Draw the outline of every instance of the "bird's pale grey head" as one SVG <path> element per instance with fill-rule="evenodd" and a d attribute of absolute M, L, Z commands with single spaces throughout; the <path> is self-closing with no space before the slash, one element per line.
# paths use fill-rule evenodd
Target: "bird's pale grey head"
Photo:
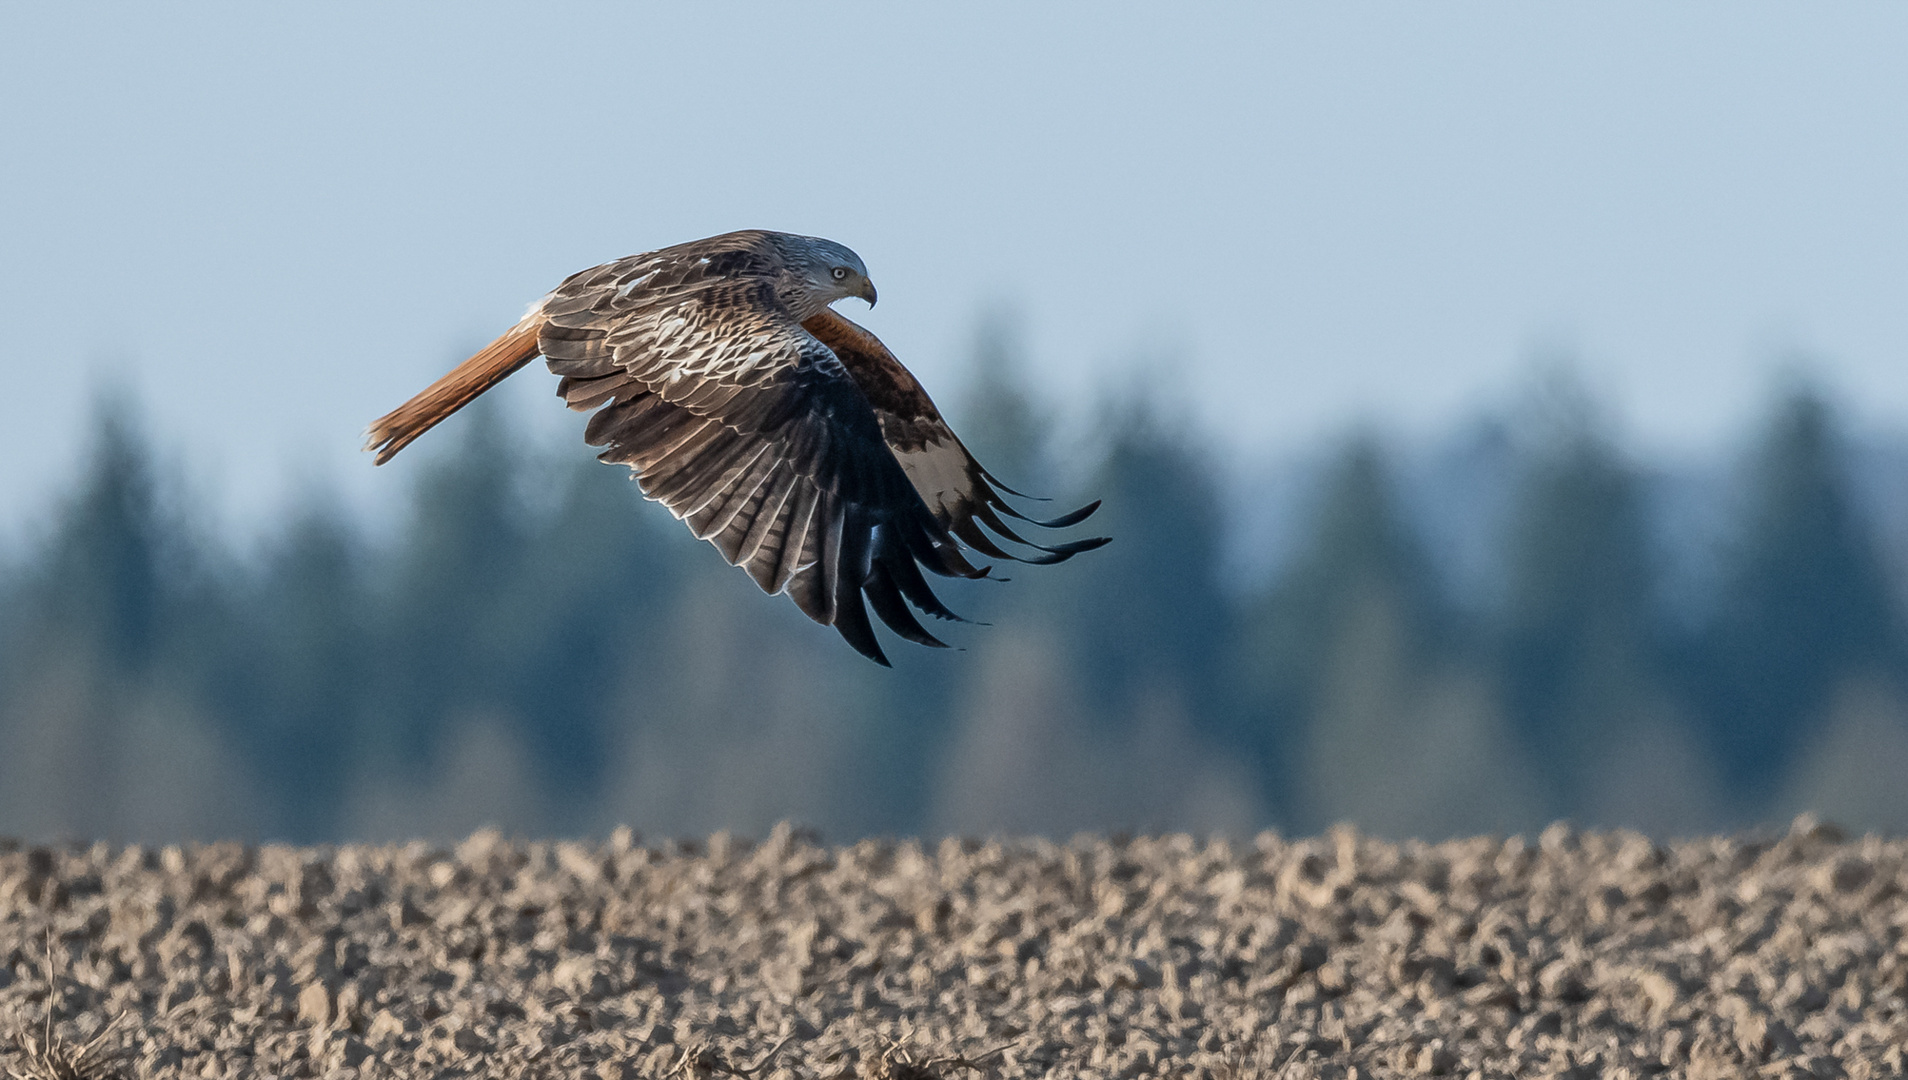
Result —
<path fill-rule="evenodd" d="M 877 292 L 860 257 L 844 245 L 822 238 L 785 235 L 780 245 L 791 274 L 798 279 L 802 300 L 797 306 L 813 310 L 797 311 L 798 317 L 805 317 L 838 300 L 849 298 L 863 298 L 871 307 L 876 303 Z"/>

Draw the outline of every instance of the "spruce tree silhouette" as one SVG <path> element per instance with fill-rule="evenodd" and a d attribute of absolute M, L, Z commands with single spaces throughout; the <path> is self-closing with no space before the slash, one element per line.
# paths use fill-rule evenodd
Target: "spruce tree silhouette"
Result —
<path fill-rule="evenodd" d="M 1087 487 L 1106 500 L 1100 513 L 1105 534 L 1117 538 L 1093 559 L 1058 568 L 1051 591 L 1042 599 L 1063 616 L 1070 648 L 1095 721 L 1117 726 L 1139 694 L 1165 692 L 1183 701 L 1194 727 L 1216 736 L 1220 711 L 1227 703 L 1221 683 L 1223 647 L 1232 634 L 1231 609 L 1220 585 L 1219 547 L 1223 518 L 1213 469 L 1184 431 L 1169 425 L 1142 402 L 1112 403 L 1104 428 L 1114 434 L 1104 461 Z"/>
<path fill-rule="evenodd" d="M 1239 715 L 1249 726 L 1268 775 L 1267 791 L 1293 793 L 1303 790 L 1300 762 L 1317 722 L 1320 694 L 1340 645 L 1374 603 L 1393 616 L 1410 665 L 1420 665 L 1437 649 L 1454 647 L 1444 635 L 1450 628 L 1427 557 L 1399 507 L 1393 479 L 1381 447 L 1372 436 L 1363 433 L 1349 441 L 1323 475 L 1318 496 L 1308 514 L 1308 534 L 1292 562 L 1247 609 L 1236 662 L 1242 702 Z M 1286 821 L 1299 820 L 1308 810 L 1288 797 L 1280 812 Z"/>
<path fill-rule="evenodd" d="M 1505 562 L 1507 585 L 1501 637 L 1504 688 L 1513 726 L 1548 781 L 1550 814 L 1564 816 L 1582 802 L 1586 767 L 1595 760 L 1614 723 L 1636 709 L 1661 678 L 1661 636 L 1657 627 L 1656 587 L 1638 479 L 1580 407 L 1556 419 L 1526 469 L 1513 504 Z"/>
<path fill-rule="evenodd" d="M 502 712 L 509 695 L 512 660 L 505 647 L 511 629 L 500 616 L 512 581 L 524 570 L 529 524 L 519 489 L 521 458 L 493 404 L 481 401 L 469 410 L 460 444 L 444 457 L 429 461 L 417 485 L 414 505 L 380 609 L 379 690 L 373 733 L 383 743 L 382 757 L 409 774 L 433 764 L 443 738 L 462 732 L 477 715 Z"/>
<path fill-rule="evenodd" d="M 141 433 L 133 406 L 122 397 L 103 397 L 96 403 L 90 456 L 74 496 L 59 511 L 37 579 L 29 585 L 41 631 L 64 646 L 86 649 L 117 672 L 127 674 L 143 673 L 154 653 L 168 601 L 161 565 L 169 543 L 152 476 L 152 454 Z"/>
<path fill-rule="evenodd" d="M 267 789 L 275 793 L 276 835 L 310 843 L 335 837 L 349 791 L 350 771 L 364 751 L 375 623 L 370 610 L 367 582 L 369 555 L 341 509 L 324 494 L 308 493 L 287 527 L 267 547 L 260 576 L 250 594 L 247 692 L 239 705 L 241 736 Z"/>
<path fill-rule="evenodd" d="M 1706 636 L 1707 674 L 1704 710 L 1708 733 L 1727 778 L 1745 809 L 1759 805 L 1792 767 L 1797 750 L 1819 729 L 1839 681 L 1897 662 L 1901 635 L 1868 529 L 1851 502 L 1844 466 L 1842 441 L 1832 409 L 1815 390 L 1803 386 L 1780 400 L 1748 468 L 1745 509 L 1732 545 L 1723 552 L 1725 571 L 1720 604 Z"/>
<path fill-rule="evenodd" d="M 643 724 L 645 695 L 617 696 L 622 689 L 653 684 L 659 676 L 649 660 L 682 586 L 682 556 L 697 557 L 663 507 L 645 504 L 625 470 L 567 456 L 555 474 L 560 500 L 550 513 L 530 523 L 520 568 L 503 586 L 496 615 L 498 658 L 508 674 L 500 690 L 522 743 L 530 751 L 543 782 L 560 797 L 559 812 L 579 811 L 604 780 L 612 724 Z"/>

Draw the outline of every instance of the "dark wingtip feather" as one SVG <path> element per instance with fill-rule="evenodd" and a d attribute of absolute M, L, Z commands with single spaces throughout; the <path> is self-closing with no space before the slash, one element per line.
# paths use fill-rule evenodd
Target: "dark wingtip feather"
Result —
<path fill-rule="evenodd" d="M 898 588 L 883 565 L 877 562 L 871 567 L 870 576 L 863 587 L 871 607 L 884 624 L 906 640 L 929 647 L 944 648 L 949 646 L 925 629 L 909 610 Z"/>
<path fill-rule="evenodd" d="M 1100 548 L 1111 542 L 1112 537 L 1094 537 L 1060 544 L 1048 550 L 1068 556 Z"/>
<path fill-rule="evenodd" d="M 969 621 L 951 610 L 934 593 L 922 575 L 919 566 L 905 549 L 890 545 L 884 536 L 883 548 L 877 557 L 877 562 L 883 565 L 892 582 L 910 603 L 926 613 L 944 621 L 963 622 Z"/>
<path fill-rule="evenodd" d="M 1069 558 L 1074 554 L 1104 545 L 1110 538 L 1096 538 L 1049 545 L 1034 542 L 1019 535 L 994 512 L 997 505 L 981 504 L 975 508 L 973 516 L 957 524 L 954 529 L 957 536 L 988 554 L 1034 565 L 1051 565 Z M 1047 553 L 1046 556 L 1013 555 L 1002 552 L 982 532 L 977 522 L 986 524 L 1007 540 Z M 1088 507 L 1085 511 L 1090 513 L 1093 507 Z M 977 543 L 976 538 L 987 542 Z"/>
<path fill-rule="evenodd" d="M 1048 497 L 1033 496 L 1010 487 L 989 471 L 975 462 L 976 467 L 983 478 L 995 487 L 1009 494 L 1034 501 L 1046 502 L 1051 501 Z"/>
<path fill-rule="evenodd" d="M 1033 522 L 1038 525 L 1049 528 L 1062 528 L 1077 524 L 1085 520 L 1097 511 L 1103 505 L 1103 500 L 1096 500 L 1071 512 L 1049 520 Z"/>
<path fill-rule="evenodd" d="M 1046 554 L 1035 556 L 1020 556 L 1019 561 L 1031 565 L 1054 565 L 1065 561 L 1077 554 L 1099 548 L 1110 542 L 1111 537 L 1096 537 L 1048 547 L 1040 545 L 1029 545 L 1039 549 Z"/>
<path fill-rule="evenodd" d="M 1053 546 L 1031 545 L 1048 554 L 1042 558 L 1029 558 L 1021 560 L 1038 565 L 1049 565 L 1066 560 L 1079 553 L 1096 549 L 1110 542 L 1111 537 L 1099 537 L 1069 542 Z"/>
<path fill-rule="evenodd" d="M 884 667 L 893 667 L 876 639 L 864 609 L 858 597 L 850 606 L 838 602 L 835 628 L 849 645 L 864 656 Z"/>
<path fill-rule="evenodd" d="M 1005 503 L 996 503 L 997 508 L 1014 518 L 1039 527 L 1055 529 L 1070 527 L 1084 521 L 1100 508 L 1104 500 L 1096 500 L 1091 503 L 1075 510 L 1051 519 L 1035 519 L 1019 512 Z"/>
<path fill-rule="evenodd" d="M 958 538 L 976 550 L 992 558 L 1012 560 L 1018 558 L 1000 547 L 982 532 L 973 518 L 960 518 L 955 521 L 951 530 Z"/>

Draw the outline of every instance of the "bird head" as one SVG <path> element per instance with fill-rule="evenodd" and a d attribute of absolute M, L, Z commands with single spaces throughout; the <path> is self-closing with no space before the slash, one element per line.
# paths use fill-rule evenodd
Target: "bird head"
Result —
<path fill-rule="evenodd" d="M 802 277 L 804 289 L 824 306 L 841 299 L 852 298 L 864 299 L 871 307 L 876 303 L 877 292 L 860 257 L 846 246 L 822 238 L 798 237 L 788 253 L 791 269 Z"/>

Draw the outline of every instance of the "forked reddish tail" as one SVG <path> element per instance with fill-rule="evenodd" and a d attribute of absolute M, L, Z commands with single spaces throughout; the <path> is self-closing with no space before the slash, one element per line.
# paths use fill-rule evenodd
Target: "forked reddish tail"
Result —
<path fill-rule="evenodd" d="M 365 450 L 376 453 L 375 463 L 381 465 L 421 435 L 526 364 L 539 353 L 538 334 L 544 320 L 540 317 L 524 320 L 393 411 L 373 422 L 367 430 Z"/>

